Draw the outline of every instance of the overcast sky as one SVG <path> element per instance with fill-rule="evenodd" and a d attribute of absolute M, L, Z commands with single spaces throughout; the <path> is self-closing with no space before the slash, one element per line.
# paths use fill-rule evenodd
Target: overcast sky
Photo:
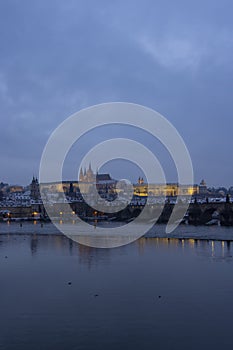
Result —
<path fill-rule="evenodd" d="M 153 108 L 166 117 L 178 130 L 184 139 L 192 157 L 196 183 L 205 178 L 208 185 L 233 185 L 233 161 L 232 157 L 233 141 L 232 133 L 233 125 L 233 23 L 232 19 L 233 5 L 232 0 L 160 1 L 85 1 L 0 0 L 0 107 L 1 135 L 0 139 L 1 159 L 0 181 L 28 184 L 33 174 L 38 175 L 39 161 L 46 141 L 53 130 L 71 114 L 85 107 L 104 102 L 115 101 L 133 102 Z M 168 179 L 172 182 L 172 175 L 168 174 Z"/>

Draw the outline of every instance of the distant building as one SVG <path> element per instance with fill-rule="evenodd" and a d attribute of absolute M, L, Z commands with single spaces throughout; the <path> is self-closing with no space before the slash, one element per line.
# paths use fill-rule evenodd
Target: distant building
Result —
<path fill-rule="evenodd" d="M 106 173 L 104 174 L 99 174 L 97 170 L 96 175 L 92 169 L 91 164 L 90 162 L 88 170 L 84 169 L 84 172 L 82 168 L 81 168 L 79 176 L 79 186 L 81 190 L 81 192 L 86 193 L 92 192 L 93 186 L 96 186 L 97 190 L 103 192 L 103 191 L 107 192 L 115 186 L 116 182 L 116 180 L 112 179 L 110 175 Z"/>
<path fill-rule="evenodd" d="M 208 192 L 206 183 L 203 178 L 201 182 L 200 181 L 199 190 L 199 194 L 202 195 L 206 195 Z"/>
<path fill-rule="evenodd" d="M 85 182 L 89 183 L 94 182 L 96 177 L 91 167 L 91 163 L 90 162 L 88 170 L 84 169 L 84 173 L 82 169 L 83 168 L 81 168 L 79 176 L 79 182 Z"/>
<path fill-rule="evenodd" d="M 144 179 L 141 177 L 139 177 L 138 180 L 138 184 L 144 184 Z"/>
<path fill-rule="evenodd" d="M 64 192 L 67 196 L 74 197 L 80 194 L 80 190 L 82 194 L 83 193 L 91 193 L 95 186 L 99 192 L 106 192 L 110 191 L 114 189 L 117 181 L 111 178 L 111 176 L 107 173 L 102 174 L 96 173 L 92 170 L 91 164 L 89 164 L 88 170 L 81 168 L 79 176 L 79 181 L 67 181 L 47 183 L 41 184 L 43 197 L 47 192 L 52 193 L 60 193 Z M 36 180 L 35 178 L 31 185 L 31 188 L 36 189 Z"/>
<path fill-rule="evenodd" d="M 30 188 L 30 195 L 31 199 L 36 200 L 38 200 L 40 197 L 40 191 L 38 179 L 33 176 L 32 183 L 31 181 Z"/>
<path fill-rule="evenodd" d="M 18 193 L 23 192 L 23 186 L 15 185 L 11 185 L 13 186 L 9 186 L 8 189 L 9 193 Z"/>
<path fill-rule="evenodd" d="M 184 196 L 191 195 L 195 195 L 199 194 L 199 187 L 197 184 L 191 185 L 179 185 L 178 183 L 156 184 L 146 184 L 143 182 L 139 182 L 138 180 L 138 184 L 134 184 L 134 195 L 141 196 L 149 196 L 147 195 L 154 196 L 175 196 L 179 195 Z"/>
<path fill-rule="evenodd" d="M 0 185 L 0 190 L 4 191 L 2 192 L 6 191 L 6 190 L 9 186 L 9 184 L 1 182 Z"/>
<path fill-rule="evenodd" d="M 111 177 L 108 173 L 103 174 L 99 174 L 97 170 L 96 174 L 92 169 L 91 164 L 89 164 L 88 170 L 80 168 L 79 181 L 66 181 L 43 184 L 44 191 L 45 193 L 47 189 L 50 193 L 55 192 L 53 193 L 65 192 L 65 194 L 71 197 L 74 197 L 80 193 L 91 193 L 96 188 L 99 193 L 106 193 L 111 194 L 124 192 L 124 188 L 123 184 L 117 187 L 117 181 Z M 193 184 L 181 185 L 177 183 L 157 184 L 149 184 L 145 183 L 143 178 L 139 176 L 137 183 L 133 185 L 133 194 L 136 196 L 145 197 L 149 195 L 152 196 L 161 196 L 174 197 L 179 195 L 184 196 L 200 195 L 200 187 L 201 189 L 201 193 L 205 193 L 207 190 L 204 180 L 199 184 L 201 185 Z M 36 179 L 34 179 L 35 186 L 32 188 L 36 187 Z"/>

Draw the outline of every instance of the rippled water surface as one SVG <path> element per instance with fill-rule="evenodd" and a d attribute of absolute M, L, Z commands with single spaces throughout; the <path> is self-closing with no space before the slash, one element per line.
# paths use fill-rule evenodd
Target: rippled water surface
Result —
<path fill-rule="evenodd" d="M 39 229 L 34 231 L 27 226 L 19 235 L 11 231 L 0 234 L 0 349 L 148 349 L 233 349 L 232 331 L 233 327 L 233 242 L 192 239 L 142 238 L 131 244 L 119 248 L 105 249 L 96 249 L 78 245 L 62 235 L 50 234 L 40 234 Z M 212 235 L 219 228 L 211 228 Z"/>

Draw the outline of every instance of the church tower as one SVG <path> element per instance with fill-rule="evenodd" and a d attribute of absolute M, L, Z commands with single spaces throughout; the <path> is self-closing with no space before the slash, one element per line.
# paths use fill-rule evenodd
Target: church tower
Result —
<path fill-rule="evenodd" d="M 204 179 L 200 182 L 199 189 L 199 193 L 204 195 L 208 193 L 207 186 L 205 180 Z"/>
<path fill-rule="evenodd" d="M 86 173 L 87 177 L 87 182 L 93 182 L 95 177 L 93 171 L 91 167 L 91 163 L 89 163 L 89 167 L 87 171 L 87 175 Z"/>
<path fill-rule="evenodd" d="M 82 168 L 81 168 L 79 176 L 79 181 L 82 182 L 84 181 L 84 176 Z"/>
<path fill-rule="evenodd" d="M 31 181 L 30 187 L 30 191 L 31 191 L 30 195 L 31 199 L 32 199 L 36 200 L 40 198 L 40 191 L 39 186 L 38 179 L 33 176 L 32 183 Z"/>

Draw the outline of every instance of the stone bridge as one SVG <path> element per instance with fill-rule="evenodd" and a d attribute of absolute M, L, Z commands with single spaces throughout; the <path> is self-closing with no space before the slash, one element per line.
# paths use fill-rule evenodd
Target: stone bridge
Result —
<path fill-rule="evenodd" d="M 202 225 L 207 223 L 214 219 L 219 220 L 220 224 L 226 226 L 233 226 L 233 203 L 217 202 L 215 203 L 191 203 L 187 211 L 185 218 L 190 224 L 198 225 Z M 164 207 L 161 203 L 149 206 L 148 217 L 158 217 L 158 223 L 167 223 L 169 219 L 175 205 L 173 204 L 165 204 Z M 140 214 L 144 206 L 140 205 L 131 205 L 122 211 L 118 213 L 118 219 L 125 220 L 136 217 Z M 184 204 L 180 204 L 176 207 L 176 211 L 178 212 L 184 209 Z"/>
<path fill-rule="evenodd" d="M 228 226 L 232 226 L 233 224 L 233 203 L 219 202 L 215 202 L 217 203 L 202 203 L 204 204 L 195 203 L 191 204 L 188 211 L 188 219 L 189 223 L 194 224 L 204 224 L 215 218 L 219 220 L 221 225 Z"/>

